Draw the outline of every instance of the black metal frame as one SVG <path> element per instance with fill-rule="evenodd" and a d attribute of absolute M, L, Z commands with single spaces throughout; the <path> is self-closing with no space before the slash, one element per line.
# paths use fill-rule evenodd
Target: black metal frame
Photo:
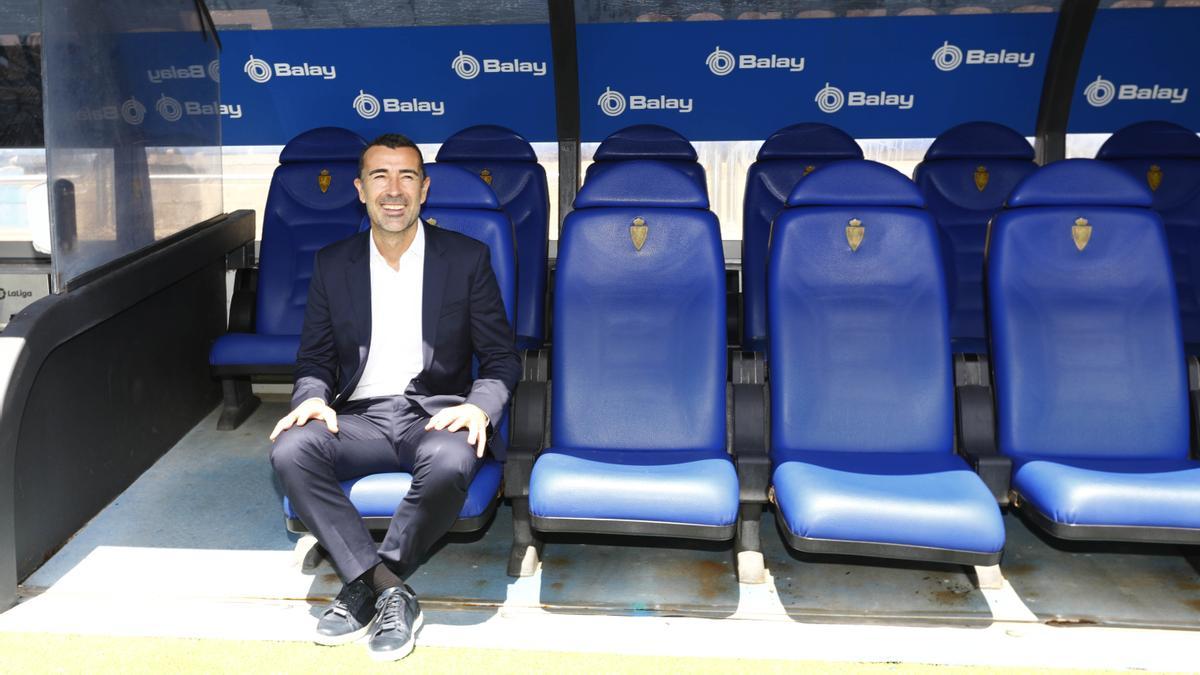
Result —
<path fill-rule="evenodd" d="M 1043 165 L 1065 158 L 1065 139 L 1071 104 L 1084 51 L 1099 0 L 1062 0 L 1047 62 L 1036 125 L 1035 140 L 1035 156 L 1038 164 Z"/>
<path fill-rule="evenodd" d="M 1200 530 L 1195 529 L 1147 526 L 1122 526 L 1066 524 L 1055 521 L 1044 514 L 1018 493 L 1014 492 L 1011 502 L 1020 512 L 1041 529 L 1052 536 L 1066 540 L 1102 542 L 1123 542 L 1156 544 L 1200 545 Z"/>
<path fill-rule="evenodd" d="M 994 403 L 989 358 L 984 354 L 955 354 L 954 359 L 955 383 L 955 406 L 956 410 L 955 429 L 956 452 L 964 458 L 985 483 L 1000 506 L 1008 505 L 1012 466 L 1011 458 L 999 453 L 996 441 Z"/>

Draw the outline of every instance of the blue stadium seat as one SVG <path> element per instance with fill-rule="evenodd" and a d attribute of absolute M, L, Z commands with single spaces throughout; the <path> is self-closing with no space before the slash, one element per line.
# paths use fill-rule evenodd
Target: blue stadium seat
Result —
<path fill-rule="evenodd" d="M 514 225 L 517 253 L 517 312 L 515 326 L 518 349 L 538 349 L 543 345 L 545 334 L 549 213 L 549 200 L 546 174 L 530 144 L 516 132 L 500 126 L 482 125 L 463 129 L 446 140 L 438 151 L 437 163 L 461 166 L 479 175 L 495 192 L 503 209 Z"/>
<path fill-rule="evenodd" d="M 950 332 L 955 353 L 986 354 L 988 350 L 985 327 L 982 262 L 988 222 L 1000 209 L 1012 188 L 1023 178 L 1035 170 L 1034 149 L 1018 132 L 1000 124 L 976 121 L 955 126 L 937 137 L 914 172 L 913 177 L 940 229 L 950 302 Z"/>
<path fill-rule="evenodd" d="M 999 450 L 1013 459 L 1013 502 L 1033 521 L 1054 536 L 1073 539 L 1200 544 L 1200 463 L 1189 457 L 1191 438 L 1189 416 L 1196 414 L 1197 391 L 1190 391 L 1167 241 L 1147 182 L 1105 162 L 1076 158 L 1045 166 L 1018 184 L 990 228 L 986 263 L 992 355 L 995 380 Z"/>
<path fill-rule="evenodd" d="M 1163 220 L 1172 261 L 1186 351 L 1194 355 L 1200 355 L 1200 136 L 1188 129 L 1169 122 L 1150 121 L 1131 125 L 1118 131 L 1107 140 L 1097 153 L 1097 158 L 1119 166 L 1150 187 L 1153 199 L 1152 207 Z"/>
<path fill-rule="evenodd" d="M 426 173 L 432 181 L 421 216 L 430 225 L 456 231 L 488 244 L 491 251 L 491 263 L 511 322 L 516 302 L 516 264 L 511 222 L 502 210 L 495 194 L 475 173 L 451 164 L 425 164 Z M 507 443 L 507 415 L 497 426 L 497 432 L 490 441 L 492 455 L 487 457 L 468 489 L 467 498 L 451 531 L 468 532 L 479 530 L 489 521 L 497 506 L 502 476 L 502 463 L 496 458 L 503 458 Z M 411 473 L 392 472 L 364 476 L 342 482 L 342 486 L 371 529 L 385 530 L 411 484 Z M 294 532 L 307 532 L 306 527 L 298 519 L 285 497 L 284 509 L 289 529 Z M 360 229 L 370 229 L 369 220 L 364 216 Z"/>
<path fill-rule="evenodd" d="M 817 168 L 830 162 L 846 159 L 862 159 L 863 153 L 856 140 L 838 128 L 820 123 L 802 123 L 783 128 L 771 135 L 762 145 L 756 159 L 747 172 L 744 202 L 742 253 L 743 301 L 742 349 L 765 353 L 767 340 L 766 266 L 772 223 L 777 213 L 785 207 L 788 195 L 800 179 Z"/>
<path fill-rule="evenodd" d="M 527 527 L 525 507 L 537 531 L 614 533 L 724 540 L 734 538 L 739 512 L 739 480 L 726 445 L 726 355 L 724 266 L 718 225 L 705 194 L 691 177 L 662 162 L 635 159 L 590 178 L 579 192 L 560 241 L 554 310 L 550 442 L 537 456 L 528 477 L 514 476 L 514 528 Z M 528 540 L 514 532 L 514 554 Z M 510 566 L 510 574 L 533 570 Z"/>
<path fill-rule="evenodd" d="M 676 131 L 663 126 L 651 124 L 638 124 L 615 131 L 602 141 L 593 156 L 593 163 L 587 169 L 585 181 L 621 162 L 633 160 L 656 160 L 669 165 L 691 177 L 707 197 L 707 186 L 705 170 L 699 162 L 696 150 L 688 140 Z"/>
<path fill-rule="evenodd" d="M 290 376 L 294 368 L 315 252 L 324 246 L 355 233 L 365 212 L 353 183 L 358 174 L 357 162 L 366 142 L 355 133 L 335 126 L 309 130 L 293 138 L 283 149 L 269 189 L 263 223 L 256 284 L 243 273 L 238 281 L 231 313 L 230 332 L 217 339 L 209 355 L 212 372 L 222 379 L 225 399 L 218 429 L 234 429 L 257 407 L 259 400 L 250 393 L 249 375 Z"/>
<path fill-rule="evenodd" d="M 772 483 L 780 528 L 789 544 L 802 551 L 922 560 L 984 566 L 998 564 L 1005 537 L 1000 511 L 989 488 L 954 449 L 955 394 L 947 316 L 947 298 L 936 227 L 918 190 L 904 175 L 882 164 L 863 160 L 845 160 L 818 169 L 797 184 L 774 223 L 768 271 Z"/>

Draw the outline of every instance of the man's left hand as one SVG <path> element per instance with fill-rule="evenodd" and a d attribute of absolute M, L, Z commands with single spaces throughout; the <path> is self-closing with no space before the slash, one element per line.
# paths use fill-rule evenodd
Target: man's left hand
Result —
<path fill-rule="evenodd" d="M 489 421 L 487 414 L 475 404 L 465 403 L 460 405 L 443 409 L 431 418 L 425 427 L 425 431 L 436 430 L 445 430 L 451 432 L 456 432 L 464 428 L 468 430 L 468 443 L 475 446 L 477 451 L 477 457 L 482 458 L 486 449 L 487 437 L 486 431 Z"/>

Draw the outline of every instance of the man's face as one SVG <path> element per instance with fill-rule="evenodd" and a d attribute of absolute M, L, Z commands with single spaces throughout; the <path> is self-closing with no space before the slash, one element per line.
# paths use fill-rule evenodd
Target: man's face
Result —
<path fill-rule="evenodd" d="M 403 147 L 394 149 L 383 146 L 370 147 L 364 157 L 362 175 L 354 181 L 360 200 L 365 204 L 372 227 L 395 233 L 405 232 L 416 223 L 421 206 L 425 201 L 430 181 L 428 177 L 421 175 L 418 154 L 413 148 Z"/>

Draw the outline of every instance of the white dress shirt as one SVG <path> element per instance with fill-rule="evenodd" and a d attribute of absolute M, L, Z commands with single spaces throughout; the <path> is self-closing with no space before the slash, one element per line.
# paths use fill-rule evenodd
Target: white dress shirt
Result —
<path fill-rule="evenodd" d="M 411 380 L 423 370 L 422 300 L 425 245 L 424 225 L 418 219 L 414 240 L 400 258 L 398 270 L 393 270 L 378 249 L 372 233 L 370 246 L 371 336 L 367 359 L 360 379 L 349 400 L 378 397 L 403 395 Z"/>

